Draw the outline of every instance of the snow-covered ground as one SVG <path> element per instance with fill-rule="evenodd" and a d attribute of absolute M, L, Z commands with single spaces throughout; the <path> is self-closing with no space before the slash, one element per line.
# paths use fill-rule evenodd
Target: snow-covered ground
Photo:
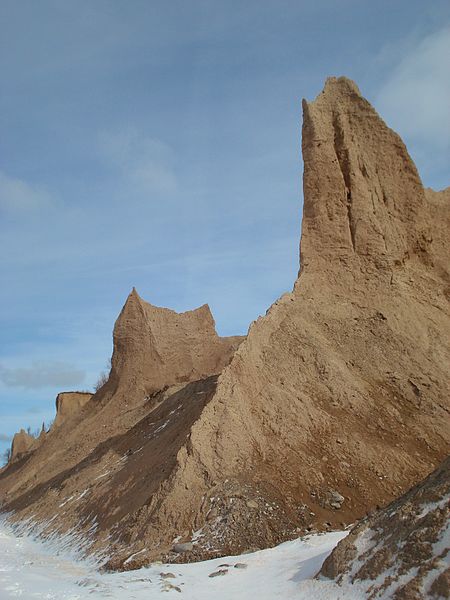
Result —
<path fill-rule="evenodd" d="M 94 564 L 74 558 L 67 550 L 61 551 L 58 544 L 39 541 L 29 536 L 18 536 L 4 523 L 0 522 L 0 600 L 16 599 L 77 600 L 108 598 L 115 600 L 148 600 L 173 597 L 188 600 L 273 600 L 278 599 L 301 600 L 360 600 L 365 597 L 352 588 L 342 589 L 331 582 L 313 580 L 323 561 L 345 533 L 339 532 L 311 536 L 307 539 L 288 542 L 274 548 L 240 556 L 216 559 L 200 563 L 178 565 L 157 564 L 131 572 L 106 574 L 99 573 Z M 218 571 L 223 573 L 209 577 Z"/>

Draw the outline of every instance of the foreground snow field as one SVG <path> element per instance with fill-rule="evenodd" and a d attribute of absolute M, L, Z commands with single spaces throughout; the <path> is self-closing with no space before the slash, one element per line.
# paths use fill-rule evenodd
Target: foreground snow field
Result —
<path fill-rule="evenodd" d="M 91 562 L 74 559 L 67 551 L 58 551 L 58 545 L 36 540 L 29 536 L 18 536 L 6 525 L 0 522 L 0 600 L 8 600 L 12 598 L 58 600 L 78 600 L 104 598 L 127 600 L 151 600 L 155 598 L 179 597 L 188 600 L 236 600 L 243 599 L 272 600 L 276 599 L 317 600 L 359 600 L 364 597 L 355 589 L 342 589 L 331 582 L 313 580 L 323 561 L 345 533 L 339 532 L 311 536 L 307 539 L 288 542 L 274 548 L 240 556 L 216 559 L 200 563 L 177 565 L 155 564 L 150 567 L 123 573 L 100 573 Z M 225 571 L 213 577 L 209 574 Z"/>

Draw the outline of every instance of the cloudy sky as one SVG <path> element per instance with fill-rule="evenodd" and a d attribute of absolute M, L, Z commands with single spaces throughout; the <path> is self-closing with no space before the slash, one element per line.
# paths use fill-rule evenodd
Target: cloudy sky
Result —
<path fill-rule="evenodd" d="M 112 325 L 133 285 L 147 301 L 182 311 L 209 302 L 220 334 L 245 333 L 250 322 L 292 285 L 297 271 L 301 207 L 301 97 L 312 99 L 319 93 L 327 76 L 344 74 L 354 79 L 388 123 L 403 136 L 427 186 L 440 189 L 449 184 L 450 6 L 447 0 L 379 0 L 375 2 L 356 0 L 170 0 L 0 0 L 0 276 L 0 450 L 5 448 L 12 433 L 22 426 L 35 427 L 53 417 L 56 392 L 69 389 L 90 389 L 110 357 Z"/>

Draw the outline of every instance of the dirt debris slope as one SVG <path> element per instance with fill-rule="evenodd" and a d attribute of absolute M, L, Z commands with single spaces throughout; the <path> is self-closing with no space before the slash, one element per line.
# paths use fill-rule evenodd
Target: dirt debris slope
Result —
<path fill-rule="evenodd" d="M 134 291 L 130 296 L 115 327 L 111 379 L 79 413 L 76 428 L 60 428 L 16 469 L 0 474 L 0 489 L 5 507 L 21 517 L 33 514 L 48 518 L 57 512 L 59 527 L 94 528 L 94 548 L 107 547 L 113 556 L 108 566 L 128 569 L 158 558 L 183 561 L 235 553 L 274 544 L 307 531 L 340 528 L 399 495 L 434 469 L 448 452 L 450 437 L 448 379 L 450 323 L 449 288 L 443 220 L 449 217 L 448 193 L 425 192 L 416 168 L 399 136 L 387 127 L 351 80 L 331 77 L 315 101 L 303 103 L 304 206 L 300 252 L 301 270 L 293 291 L 281 297 L 264 315 L 251 325 L 246 340 L 220 340 L 212 333 L 210 313 L 203 306 L 180 326 L 177 316 L 147 307 Z M 135 456 L 143 441 L 135 439 L 135 427 L 151 438 L 151 452 L 160 458 L 142 464 Z M 147 482 L 137 506 L 124 501 L 129 484 L 135 485 L 136 473 Z M 153 418 L 154 411 L 163 411 L 171 407 L 161 423 Z M 174 406 L 180 396 L 188 418 Z M 53 457 L 42 473 L 38 471 L 49 454 Z M 75 506 L 65 501 L 73 496 L 81 500 Z M 127 444 L 131 455 L 121 454 Z"/>
<path fill-rule="evenodd" d="M 422 600 L 426 598 L 450 598 L 450 458 L 447 458 L 430 476 L 393 503 L 362 521 L 338 545 L 326 560 L 320 572 L 321 576 L 332 579 L 341 584 L 348 583 L 364 586 L 367 598 L 392 598 L 396 600 Z"/>

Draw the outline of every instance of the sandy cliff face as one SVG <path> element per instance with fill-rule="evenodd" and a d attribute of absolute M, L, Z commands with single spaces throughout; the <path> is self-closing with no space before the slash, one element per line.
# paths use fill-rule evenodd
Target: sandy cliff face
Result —
<path fill-rule="evenodd" d="M 430 212 L 433 216 L 432 244 L 430 249 L 432 255 L 433 265 L 441 274 L 444 280 L 450 280 L 449 242 L 450 220 L 450 187 L 448 187 L 441 191 L 435 191 L 429 188 L 425 190 L 426 197 Z M 450 297 L 450 289 L 447 287 L 446 293 L 448 298 Z"/>
<path fill-rule="evenodd" d="M 448 379 L 450 318 L 443 221 L 450 214 L 446 193 L 425 192 L 415 167 L 398 135 L 388 128 L 350 80 L 332 78 L 314 102 L 303 103 L 304 210 L 301 245 L 301 270 L 293 291 L 283 296 L 251 326 L 246 340 L 219 340 L 211 327 L 210 313 L 203 307 L 184 317 L 147 305 L 133 292 L 125 305 L 114 331 L 115 346 L 110 380 L 79 414 L 77 428 L 59 428 L 25 463 L 0 475 L 0 490 L 6 507 L 21 517 L 34 513 L 46 518 L 58 512 L 60 524 L 88 529 L 96 521 L 95 549 L 107 546 L 114 555 L 110 567 L 131 567 L 159 557 L 186 560 L 270 545 L 305 531 L 349 524 L 379 504 L 387 503 L 432 470 L 448 451 Z M 173 553 L 174 538 L 188 543 L 183 554 Z M 38 477 L 36 471 L 48 454 L 53 457 Z"/>
<path fill-rule="evenodd" d="M 312 269 L 328 271 L 343 261 L 356 259 L 357 264 L 361 266 L 367 263 L 377 269 L 377 276 L 416 257 L 426 263 L 431 241 L 429 209 L 419 175 L 400 137 L 385 125 L 371 106 L 360 94 L 355 83 L 342 79 L 328 79 L 324 90 L 313 103 L 303 102 L 304 117 L 302 146 L 305 166 L 304 179 L 304 195 L 305 199 L 301 251 L 302 268 L 308 271 Z"/>
<path fill-rule="evenodd" d="M 83 392 L 62 392 L 57 395 L 56 402 L 56 416 L 52 427 L 59 427 L 65 420 L 69 419 L 81 411 L 81 410 L 92 397 L 93 393 Z"/>
<path fill-rule="evenodd" d="M 214 320 L 208 306 L 204 305 L 198 309 L 179 314 L 172 310 L 154 306 L 142 300 L 134 288 L 124 306 L 114 328 L 114 350 L 112 361 L 111 382 L 115 388 L 115 392 L 128 388 L 132 380 L 147 396 L 173 384 L 198 380 L 221 372 L 242 339 L 241 337 L 220 338 L 216 333 Z"/>
<path fill-rule="evenodd" d="M 448 598 L 450 594 L 450 570 L 449 566 L 450 542 L 449 508 L 450 504 L 450 458 L 448 458 L 429 477 L 384 509 L 365 519 L 352 530 L 347 538 L 341 541 L 323 565 L 320 575 L 340 583 L 351 583 L 363 587 L 367 598 L 394 598 L 398 600 L 422 600 L 426 598 Z"/>

